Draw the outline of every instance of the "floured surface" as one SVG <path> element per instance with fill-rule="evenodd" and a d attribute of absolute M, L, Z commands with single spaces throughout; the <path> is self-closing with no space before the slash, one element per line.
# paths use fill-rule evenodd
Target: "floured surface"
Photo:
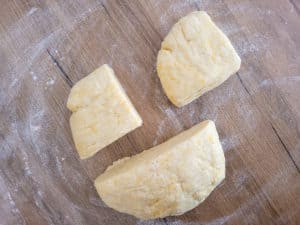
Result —
<path fill-rule="evenodd" d="M 299 97 L 300 56 L 299 3 L 285 0 L 275 1 L 243 0 L 221 1 L 197 0 L 175 1 L 99 1 L 93 0 L 77 1 L 49 1 L 24 3 L 8 1 L 2 2 L 0 28 L 0 72 L 1 76 L 0 89 L 0 169 L 0 215 L 2 224 L 137 224 L 141 225 L 220 224 L 296 224 L 300 221 L 298 204 L 296 200 L 299 193 L 300 138 L 299 134 L 300 110 Z M 223 185 L 197 208 L 181 216 L 152 221 L 140 221 L 107 208 L 98 197 L 92 181 L 114 161 L 161 143 L 180 132 L 205 119 L 215 120 L 227 161 L 227 176 Z M 178 109 L 172 106 L 163 92 L 155 70 L 156 56 L 163 38 L 176 21 L 190 12 L 200 9 L 207 11 L 215 22 L 231 40 L 243 62 L 239 75 L 233 76 L 221 86 L 203 96 L 188 106 Z M 110 64 L 114 69 L 122 85 L 143 119 L 144 125 L 106 148 L 90 160 L 80 162 L 74 147 L 68 122 L 70 115 L 65 106 L 71 85 L 104 63 Z"/>

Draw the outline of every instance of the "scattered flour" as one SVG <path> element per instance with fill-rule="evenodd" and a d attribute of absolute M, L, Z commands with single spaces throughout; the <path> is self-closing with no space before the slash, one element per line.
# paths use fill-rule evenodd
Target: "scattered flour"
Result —
<path fill-rule="evenodd" d="M 31 8 L 27 14 L 27 16 L 29 16 L 35 13 L 38 9 L 39 8 L 34 7 L 32 8 Z"/>
<path fill-rule="evenodd" d="M 22 182 L 32 183 L 32 189 L 29 195 L 33 195 L 37 207 L 45 213 L 47 209 L 42 201 L 47 195 L 58 196 L 58 201 L 63 200 L 59 205 L 47 205 L 55 216 L 60 216 L 53 208 L 60 206 L 57 210 L 65 217 L 65 224 L 85 224 L 82 218 L 92 216 L 102 221 L 99 215 L 99 209 L 108 207 L 91 191 L 86 202 L 77 201 L 75 196 L 87 194 L 81 192 L 81 188 L 91 185 L 90 178 L 82 176 L 82 168 L 79 164 L 77 168 L 68 162 L 73 159 L 73 149 L 64 149 L 63 141 L 71 139 L 66 134 L 66 128 L 61 125 L 67 123 L 61 120 L 61 124 L 53 124 L 51 109 L 46 103 L 48 94 L 43 89 L 51 90 L 51 86 L 55 85 L 55 78 L 44 77 L 43 69 L 35 70 L 34 66 L 45 56 L 46 49 L 54 45 L 57 49 L 52 50 L 57 56 L 59 47 L 54 44 L 58 42 L 62 43 L 74 29 L 86 21 L 88 17 L 97 12 L 103 1 L 87 5 L 72 16 L 66 16 L 63 23 L 53 28 L 52 32 L 35 41 L 29 46 L 21 45 L 17 47 L 23 50 L 24 54 L 11 56 L 8 69 L 3 72 L 9 78 L 9 82 L 0 85 L 0 105 L 4 110 L 8 109 L 11 114 L 7 121 L 0 122 L 0 130 L 8 131 L 4 138 L 8 145 L 19 151 L 14 151 L 7 146 L 0 154 L 1 164 L 13 159 L 20 164 L 22 178 L 18 181 L 13 189 L 6 190 L 7 182 L 0 177 L 0 194 L 5 203 L 1 203 L 0 219 L 3 224 L 25 224 L 12 197 L 23 187 Z M 213 101 L 214 105 L 200 108 L 193 106 L 188 106 L 183 109 L 178 109 L 171 107 L 159 84 L 157 78 L 153 97 L 158 110 L 165 116 L 157 127 L 152 145 L 157 145 L 168 128 L 167 124 L 172 124 L 172 130 L 177 133 L 185 129 L 180 119 L 184 114 L 191 125 L 202 119 L 217 119 L 221 112 L 218 108 L 227 104 L 237 93 L 230 91 L 224 95 L 220 94 L 206 96 L 208 103 Z M 240 55 L 244 57 L 254 54 L 262 54 L 269 46 L 269 34 L 250 34 L 246 27 L 240 27 L 236 24 L 223 21 L 220 25 L 225 33 L 230 37 L 234 38 L 234 43 Z M 161 31 L 165 34 L 169 30 L 175 17 L 179 18 L 185 15 L 192 6 L 195 10 L 195 4 L 201 9 L 206 10 L 215 3 L 208 0 L 187 0 L 174 3 L 170 2 L 169 8 L 159 17 Z M 256 209 L 264 190 L 270 190 L 279 183 L 279 180 L 288 175 L 277 173 L 254 196 L 241 203 L 240 207 L 230 215 L 202 222 L 204 224 L 222 224 Z M 0 37 L 0 45 L 5 47 L 10 37 L 22 37 L 32 25 L 31 19 L 41 13 L 49 13 L 44 17 L 51 16 L 50 12 L 46 12 L 39 8 L 33 6 L 25 15 L 9 27 L 6 33 Z M 211 15 L 220 17 L 233 13 L 237 16 L 256 15 L 248 18 L 254 21 L 260 21 L 266 16 L 274 16 L 274 12 L 269 9 L 255 8 L 247 3 L 242 1 L 232 6 L 229 11 L 221 11 L 213 10 Z M 31 87 L 27 82 L 41 82 L 41 87 L 36 86 L 29 92 L 33 93 L 25 98 L 29 99 L 33 96 L 40 97 L 27 102 L 23 102 L 25 119 L 18 118 L 18 106 L 9 104 L 19 98 L 18 94 L 24 89 Z M 270 80 L 268 79 L 262 81 L 258 87 L 262 88 L 274 85 L 298 85 L 300 79 L 299 75 Z M 227 196 L 229 200 L 237 196 L 236 190 L 241 190 L 248 177 L 246 171 L 241 171 L 234 175 L 234 191 Z M 225 153 L 239 145 L 238 136 L 231 136 L 221 139 Z M 238 113 L 251 123 L 252 128 L 256 126 L 252 110 L 246 106 L 237 109 Z M 169 225 L 195 225 L 199 222 L 189 222 L 178 219 L 167 219 Z M 120 42 L 113 45 L 109 50 L 112 56 L 110 64 L 114 64 L 113 60 L 120 52 Z M 137 220 L 137 225 L 165 225 L 164 220 L 144 221 Z M 132 62 L 129 66 L 130 73 L 136 76 L 145 74 Z M 238 34 L 248 32 L 247 40 L 240 38 Z M 10 171 L 6 171 L 11 178 L 18 175 Z M 163 1 L 154 1 L 158 8 Z M 72 4 L 80 4 L 81 0 L 74 0 Z M 20 29 L 24 24 L 28 24 L 25 30 Z M 16 144 L 22 142 L 26 144 L 23 147 Z M 129 55 L 127 60 L 132 59 L 134 54 Z M 11 87 L 14 91 L 6 94 Z M 60 60 L 64 60 L 64 56 L 59 56 Z M 110 24 L 103 24 L 102 29 Z M 39 170 L 45 171 L 41 176 Z M 291 7 L 291 13 L 295 9 Z M 63 189 L 69 186 L 69 190 Z M 70 205 L 62 205 L 66 202 Z M 60 186 L 61 182 L 65 186 Z M 8 213 L 4 217 L 3 213 Z M 14 154 L 18 154 L 17 158 Z"/>
<path fill-rule="evenodd" d="M 46 81 L 46 86 L 51 86 L 55 83 L 55 79 L 54 78 L 50 78 L 50 79 Z"/>
<path fill-rule="evenodd" d="M 272 79 L 266 79 L 260 82 L 259 87 L 262 88 L 269 86 L 275 85 L 282 86 L 299 85 L 300 81 L 300 75 L 296 75 L 294 76 L 288 76 Z"/>
<path fill-rule="evenodd" d="M 1 219 L 0 224 L 6 225 L 15 224 L 21 225 L 26 224 L 19 210 L 16 205 L 16 204 L 11 195 L 11 194 L 8 189 L 7 186 L 6 182 L 0 177 L 0 190 L 1 208 L 0 215 Z M 8 204 L 3 204 L 5 202 Z"/>
<path fill-rule="evenodd" d="M 227 137 L 223 139 L 221 139 L 221 141 L 224 152 L 227 152 L 233 150 L 239 145 L 239 141 L 237 136 L 229 136 L 231 137 Z"/>
<path fill-rule="evenodd" d="M 166 120 L 162 120 L 164 121 L 160 122 L 156 132 L 155 138 L 152 144 L 153 146 L 157 145 L 159 140 L 164 133 L 165 129 Z"/>
<path fill-rule="evenodd" d="M 30 75 L 31 75 L 33 81 L 35 81 L 39 78 L 38 77 L 33 71 L 30 71 Z"/>

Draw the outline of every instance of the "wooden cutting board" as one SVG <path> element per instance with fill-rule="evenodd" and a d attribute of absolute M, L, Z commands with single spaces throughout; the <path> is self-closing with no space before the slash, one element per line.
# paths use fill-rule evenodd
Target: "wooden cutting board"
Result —
<path fill-rule="evenodd" d="M 300 224 L 300 178 L 299 174 L 300 158 L 300 2 L 296 0 L 184 0 L 122 0 L 2 0 L 0 8 L 0 170 L 0 225 L 29 224 L 115 225 L 122 224 L 154 225 L 209 224 Z M 181 216 L 151 221 L 142 221 L 110 209 L 100 200 L 93 186 L 93 179 L 115 160 L 135 154 L 161 143 L 205 119 L 214 119 L 220 135 L 227 162 L 226 180 L 197 208 Z M 175 108 L 163 93 L 155 68 L 156 58 L 161 42 L 171 27 L 178 19 L 194 10 L 206 10 L 217 24 L 229 37 L 242 59 L 242 69 L 220 86 L 183 108 Z M 70 114 L 65 105 L 71 87 L 76 82 L 104 63 L 110 64 L 144 121 L 143 126 L 112 144 L 88 160 L 80 160 L 74 148 L 68 121 Z"/>

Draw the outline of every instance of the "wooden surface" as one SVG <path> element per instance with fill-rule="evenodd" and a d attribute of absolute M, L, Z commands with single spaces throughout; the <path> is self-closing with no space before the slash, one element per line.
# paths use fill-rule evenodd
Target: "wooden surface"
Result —
<path fill-rule="evenodd" d="M 140 1 L 132 0 L 2 0 L 0 8 L 0 130 L 0 224 L 8 225 L 25 224 L 36 225 L 59 224 L 108 225 L 125 224 L 151 225 L 208 224 L 300 224 L 300 131 L 300 2 L 296 0 L 149 0 Z M 215 120 L 225 153 L 227 173 L 226 180 L 197 208 L 181 216 L 151 221 L 142 221 L 107 208 L 97 195 L 93 185 L 94 178 L 116 159 L 135 154 L 160 143 L 205 119 Z M 155 70 L 156 56 L 163 38 L 178 19 L 190 12 L 199 9 L 206 10 L 217 24 L 229 37 L 242 59 L 241 70 L 220 86 L 183 108 L 175 108 L 164 95 Z M 112 66 L 130 98 L 144 120 L 143 126 L 112 144 L 89 160 L 80 160 L 74 148 L 68 123 L 70 114 L 65 105 L 71 86 L 77 81 L 105 62 Z"/>

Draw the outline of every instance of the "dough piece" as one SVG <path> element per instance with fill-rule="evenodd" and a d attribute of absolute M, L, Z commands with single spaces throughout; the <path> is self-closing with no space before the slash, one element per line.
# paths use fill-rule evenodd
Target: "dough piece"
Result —
<path fill-rule="evenodd" d="M 203 11 L 195 11 L 179 20 L 173 27 L 162 43 L 161 48 L 158 54 L 157 63 L 157 71 L 164 90 L 166 94 L 172 103 L 179 107 L 186 105 L 208 91 L 218 86 L 226 80 L 231 75 L 238 71 L 240 67 L 241 61 L 229 40 L 213 22 L 207 13 Z"/>
<path fill-rule="evenodd" d="M 100 150 L 124 135 L 142 125 L 142 120 L 122 88 L 113 71 L 108 65 L 103 65 L 92 73 L 75 84 L 71 91 L 68 99 L 67 106 L 73 113 L 70 119 L 70 124 L 74 141 L 79 154 L 80 158 L 84 159 L 92 156 Z"/>
<path fill-rule="evenodd" d="M 142 219 L 148 219 L 161 218 L 172 215 L 180 215 L 192 209 L 202 202 L 225 177 L 225 160 L 223 152 L 214 123 L 211 121 L 205 121 L 170 139 L 164 143 L 134 156 L 131 158 L 127 157 L 115 162 L 101 175 L 95 181 L 95 186 L 99 194 L 105 203 L 110 207 L 118 211 L 130 214 Z"/>

